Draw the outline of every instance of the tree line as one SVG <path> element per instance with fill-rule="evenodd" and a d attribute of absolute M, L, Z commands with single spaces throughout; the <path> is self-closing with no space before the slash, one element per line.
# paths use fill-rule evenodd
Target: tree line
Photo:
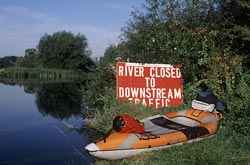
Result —
<path fill-rule="evenodd" d="M 41 37 L 39 42 L 36 48 L 32 48 L 26 49 L 23 57 L 9 56 L 4 57 L 0 59 L 0 68 L 13 67 L 38 68 L 60 69 L 69 70 L 81 70 L 86 71 L 95 65 L 94 61 L 91 58 L 91 52 L 89 48 L 88 49 L 88 44 L 87 40 L 85 36 L 81 34 L 74 35 L 73 33 L 64 31 L 60 31 L 52 34 L 53 35 L 46 34 Z"/>
<path fill-rule="evenodd" d="M 86 71 L 95 66 L 95 68 L 90 82 L 86 82 L 86 88 L 92 90 L 92 94 L 88 95 L 88 99 L 93 101 L 94 106 L 102 106 L 104 102 L 97 98 L 109 93 L 108 88 L 115 88 L 115 78 L 114 65 L 117 59 L 125 61 L 144 63 L 157 63 L 178 64 L 182 65 L 181 72 L 182 70 L 184 89 L 184 98 L 187 103 L 195 96 L 198 83 L 204 81 L 208 84 L 209 88 L 221 99 L 228 103 L 230 114 L 227 118 L 228 121 L 236 121 L 231 123 L 234 130 L 250 132 L 249 128 L 243 127 L 250 124 L 250 110 L 248 112 L 250 99 L 250 76 L 249 72 L 250 64 L 250 55 L 249 51 L 250 41 L 250 1 L 240 0 L 145 0 L 142 10 L 135 9 L 131 14 L 131 17 L 126 26 L 121 29 L 122 33 L 119 44 L 107 47 L 103 56 L 97 61 L 92 60 L 86 37 L 81 34 L 75 35 L 70 32 L 63 31 L 55 33 L 51 35 L 46 34 L 42 36 L 36 48 L 26 49 L 24 57 L 6 57 L 0 59 L 0 67 L 7 66 L 15 66 L 32 68 L 39 67 L 65 69 L 79 69 Z"/>

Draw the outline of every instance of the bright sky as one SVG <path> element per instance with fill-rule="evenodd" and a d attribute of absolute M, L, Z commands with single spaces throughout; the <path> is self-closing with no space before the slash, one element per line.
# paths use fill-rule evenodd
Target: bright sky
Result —
<path fill-rule="evenodd" d="M 92 57 L 97 57 L 102 56 L 106 48 L 111 44 L 117 44 L 119 41 L 118 37 L 121 33 L 121 28 L 127 25 L 127 21 L 132 18 L 131 15 L 131 11 L 135 8 L 140 10 L 145 0 L 0 0 L 0 57 L 13 55 L 18 56 L 23 56 L 26 49 L 31 48 L 36 48 L 40 39 L 45 33 L 50 34 L 63 30 L 70 31 L 75 34 L 84 34 L 88 40 L 89 46 L 92 52 Z"/>

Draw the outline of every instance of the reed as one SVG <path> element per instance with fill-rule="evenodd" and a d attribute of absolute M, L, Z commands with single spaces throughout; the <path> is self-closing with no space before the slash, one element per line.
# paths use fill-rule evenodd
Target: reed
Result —
<path fill-rule="evenodd" d="M 72 80 L 81 79 L 85 77 L 83 72 L 76 71 L 70 70 L 61 70 L 42 68 L 27 68 L 17 67 L 14 67 L 10 68 L 5 68 L 0 70 L 0 79 L 6 78 L 15 79 L 30 79 L 34 78 L 41 79 L 67 79 Z"/>

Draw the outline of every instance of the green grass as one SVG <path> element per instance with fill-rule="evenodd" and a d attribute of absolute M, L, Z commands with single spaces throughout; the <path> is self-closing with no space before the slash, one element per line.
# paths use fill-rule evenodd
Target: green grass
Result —
<path fill-rule="evenodd" d="M 96 161 L 96 165 L 107 165 L 111 164 L 118 165 L 130 165 L 134 164 L 143 165 L 179 165 L 212 165 L 236 165 L 234 164 L 245 165 L 250 164 L 250 139 L 246 136 L 242 136 L 236 133 L 231 132 L 228 128 L 220 128 L 216 135 L 210 138 L 206 138 L 201 141 L 189 143 L 184 144 L 180 146 L 175 146 L 165 149 L 148 152 L 143 153 L 126 159 L 113 161 L 101 160 L 100 159 Z"/>
<path fill-rule="evenodd" d="M 121 160 L 111 161 L 97 159 L 95 164 L 100 165 L 108 165 L 112 164 L 117 165 L 132 165 L 136 164 L 141 165 L 178 165 L 182 164 L 193 165 L 208 165 L 212 164 L 225 165 L 233 165 L 237 164 L 244 165 L 250 164 L 250 139 L 248 136 L 234 132 L 228 125 L 223 124 L 220 127 L 216 135 L 210 138 L 206 138 L 201 141 L 191 143 L 187 143 L 180 146 L 175 146 L 157 151 L 145 152 L 141 154 Z M 120 102 L 115 99 L 115 91 L 113 94 L 111 90 L 111 94 L 106 96 L 102 98 L 105 104 L 102 110 L 97 110 L 92 114 L 92 118 L 88 119 L 88 126 L 97 130 L 104 132 L 108 130 L 112 127 L 112 121 L 114 116 L 118 114 L 124 113 L 129 114 L 138 119 L 141 119 L 158 114 L 166 113 L 166 112 L 175 110 L 184 109 L 188 107 L 188 105 L 182 105 L 176 108 L 174 107 L 158 109 L 154 109 L 140 105 L 133 105 L 127 102 Z M 95 134 L 95 138 L 94 141 L 97 137 Z"/>

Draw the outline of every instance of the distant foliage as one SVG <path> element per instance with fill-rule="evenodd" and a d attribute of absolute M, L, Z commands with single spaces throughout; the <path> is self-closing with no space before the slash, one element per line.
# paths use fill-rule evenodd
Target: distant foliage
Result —
<path fill-rule="evenodd" d="M 116 58 L 119 57 L 119 53 L 117 47 L 115 45 L 111 45 L 107 48 L 106 49 L 104 53 L 104 55 L 102 58 L 101 56 L 99 62 L 100 66 L 106 67 L 105 66 L 105 65 L 112 64 L 114 64 Z"/>
<path fill-rule="evenodd" d="M 19 67 L 34 68 L 39 66 L 40 65 L 38 59 L 38 53 L 36 49 L 34 48 L 29 48 L 31 49 L 27 49 L 26 48 L 24 57 L 18 57 L 16 62 L 16 66 Z"/>
<path fill-rule="evenodd" d="M 71 70 L 81 70 L 85 72 L 92 70 L 96 66 L 95 62 L 91 58 L 91 52 L 88 47 L 88 43 L 86 37 L 81 34 L 74 35 L 73 33 L 64 31 L 60 31 L 50 35 L 46 34 L 42 36 L 36 48 L 29 48 L 25 50 L 25 55 L 22 57 L 11 56 L 2 58 L 0 58 L 0 68 L 14 67 L 37 68 L 62 69 Z"/>
<path fill-rule="evenodd" d="M 0 58 L 0 68 L 12 67 L 15 66 L 15 61 L 16 63 L 17 57 L 15 56 L 5 56 L 7 57 Z"/>
<path fill-rule="evenodd" d="M 83 69 L 87 70 L 88 68 L 89 67 L 94 65 L 94 62 L 91 60 L 90 55 L 91 53 L 89 49 L 88 50 L 88 45 L 87 40 L 85 36 L 80 34 L 76 35 L 72 34 L 71 32 L 61 31 L 62 32 L 57 32 L 51 35 L 46 34 L 42 36 L 37 47 L 38 53 L 38 59 L 41 63 L 43 67 L 47 68 L 68 69 Z"/>

